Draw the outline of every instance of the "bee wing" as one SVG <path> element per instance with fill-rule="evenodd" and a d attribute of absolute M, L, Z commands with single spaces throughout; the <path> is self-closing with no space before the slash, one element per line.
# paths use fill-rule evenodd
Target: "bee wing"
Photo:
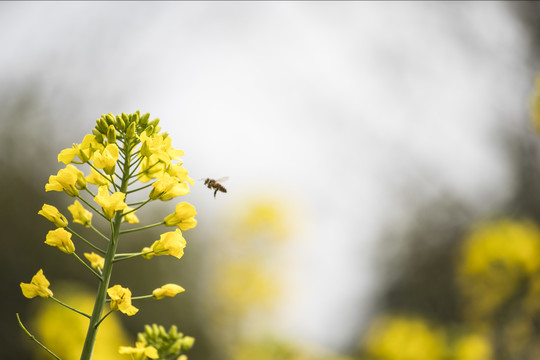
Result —
<path fill-rule="evenodd" d="M 219 182 L 223 182 L 228 180 L 230 178 L 227 176 L 220 178 L 215 181 Z"/>

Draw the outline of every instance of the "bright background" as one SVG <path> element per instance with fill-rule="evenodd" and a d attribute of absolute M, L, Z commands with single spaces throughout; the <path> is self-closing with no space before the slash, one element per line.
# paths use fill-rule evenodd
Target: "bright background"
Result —
<path fill-rule="evenodd" d="M 369 319 L 381 288 L 381 252 L 400 252 L 400 244 L 382 241 L 388 233 L 399 232 L 421 205 L 449 194 L 477 211 L 489 211 L 509 199 L 516 184 L 507 140 L 532 132 L 527 118 L 536 67 L 534 33 L 529 21 L 538 9 L 533 3 L 516 6 L 501 2 L 442 3 L 406 2 L 113 2 L 72 2 L 66 3 L 2 2 L 0 8 L 0 97 L 4 114 L 1 121 L 5 168 L 21 174 L 27 193 L 42 191 L 48 176 L 60 168 L 55 155 L 90 132 L 100 114 L 142 111 L 161 119 L 161 127 L 171 135 L 174 146 L 185 151 L 184 164 L 193 179 L 228 176 L 227 192 L 216 197 L 198 181 L 187 199 L 197 207 L 199 224 L 196 235 L 201 257 L 228 217 L 248 200 L 269 198 L 283 205 L 290 231 L 287 244 L 280 248 L 277 267 L 284 269 L 280 282 L 284 295 L 268 328 L 282 336 L 340 352 L 357 341 L 359 330 Z M 23 273 L 15 273 L 24 262 L 5 269 L 15 287 L 35 272 L 35 264 L 27 264 Z M 39 238 L 19 238 L 16 231 L 8 231 L 3 243 L 22 242 L 26 249 L 42 246 Z M 27 228 L 42 220 L 35 215 L 23 219 Z M 4 291 L 23 303 L 16 287 Z M 35 214 L 41 206 L 39 202 L 27 214 Z M 25 252 L 10 255 L 16 258 L 25 257 Z M 197 282 L 197 271 L 189 275 Z"/>

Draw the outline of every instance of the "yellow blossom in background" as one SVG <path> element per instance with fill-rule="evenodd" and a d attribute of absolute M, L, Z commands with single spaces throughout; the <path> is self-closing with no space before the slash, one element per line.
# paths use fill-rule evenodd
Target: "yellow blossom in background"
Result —
<path fill-rule="evenodd" d="M 135 315 L 139 310 L 131 304 L 131 292 L 128 288 L 124 288 L 119 285 L 115 285 L 107 290 L 107 293 L 111 299 L 110 306 L 112 311 L 120 311 L 124 313 L 129 316 Z"/>
<path fill-rule="evenodd" d="M 165 173 L 155 181 L 152 185 L 153 188 L 149 195 L 152 200 L 159 199 L 163 201 L 166 201 L 176 197 L 185 195 L 189 193 L 189 188 L 187 183 L 185 182 L 180 183 L 177 178 L 173 177 L 166 173 Z"/>
<path fill-rule="evenodd" d="M 194 218 L 197 214 L 195 208 L 190 204 L 186 202 L 183 202 L 176 205 L 175 212 L 167 216 L 164 220 L 165 226 L 173 226 L 177 225 L 182 231 L 188 230 L 196 226 L 197 222 Z"/>
<path fill-rule="evenodd" d="M 138 218 L 135 214 L 136 211 L 133 211 L 132 212 L 133 209 L 131 207 L 127 206 L 126 207 L 123 212 L 128 214 L 124 216 L 125 221 L 126 221 L 131 224 L 134 224 L 139 223 L 139 219 Z"/>
<path fill-rule="evenodd" d="M 140 342 L 136 342 L 136 347 L 132 347 L 122 346 L 119 349 L 119 354 L 127 355 L 131 355 L 131 359 L 136 360 L 146 360 L 146 358 L 154 359 L 158 359 L 159 355 L 157 349 L 152 346 L 146 346 Z"/>
<path fill-rule="evenodd" d="M 84 255 L 91 265 L 91 267 L 97 270 L 99 269 L 103 269 L 104 265 L 104 258 L 97 254 L 93 252 L 89 253 L 84 253 Z"/>
<path fill-rule="evenodd" d="M 434 327 L 424 320 L 416 317 L 392 316 L 383 316 L 375 321 L 368 331 L 364 344 L 366 352 L 372 358 L 383 360 L 430 360 L 445 359 L 446 345 L 446 337 L 444 331 Z"/>
<path fill-rule="evenodd" d="M 492 315 L 497 308 L 516 291 L 522 280 L 537 272 L 540 268 L 540 231 L 536 225 L 529 221 L 521 221 L 505 219 L 483 224 L 474 229 L 466 238 L 462 247 L 462 256 L 458 264 L 458 282 L 464 303 L 464 311 L 467 319 L 483 319 Z"/>
<path fill-rule="evenodd" d="M 49 289 L 50 283 L 46 278 L 43 273 L 41 268 L 33 277 L 30 284 L 24 283 L 20 284 L 23 295 L 27 298 L 32 298 L 38 296 L 46 298 L 53 296 L 53 292 Z"/>
<path fill-rule="evenodd" d="M 110 219 L 114 217 L 116 211 L 120 211 L 125 209 L 128 205 L 124 202 L 125 194 L 121 192 L 116 192 L 110 196 L 106 186 L 100 186 L 98 191 L 98 195 L 94 199 L 102 208 L 106 217 Z"/>
<path fill-rule="evenodd" d="M 456 341 L 452 350 L 455 360 L 491 360 L 493 357 L 493 351 L 490 340 L 486 335 L 476 333 L 472 333 L 459 337 L 457 341 Z"/>
<path fill-rule="evenodd" d="M 70 254 L 75 251 L 75 247 L 71 239 L 72 234 L 62 228 L 57 228 L 59 229 L 49 231 L 47 235 L 46 234 L 46 239 L 45 244 L 56 247 L 65 253 Z"/>
<path fill-rule="evenodd" d="M 169 297 L 173 297 L 178 294 L 184 291 L 185 291 L 185 289 L 178 285 L 174 284 L 166 284 L 159 288 L 155 289 L 152 293 L 154 298 L 159 300 L 167 296 Z"/>
<path fill-rule="evenodd" d="M 74 204 L 68 206 L 68 210 L 71 214 L 73 218 L 73 222 L 78 223 L 86 227 L 90 227 L 91 221 L 93 215 L 90 211 L 86 210 L 78 200 L 75 200 Z"/>
<path fill-rule="evenodd" d="M 45 204 L 44 204 L 42 208 L 43 209 L 38 212 L 38 214 L 43 216 L 48 220 L 52 222 L 58 227 L 65 227 L 69 224 L 68 223 L 67 219 L 59 212 L 57 208 L 51 205 Z"/>
<path fill-rule="evenodd" d="M 103 186 L 107 186 L 105 187 L 109 188 L 111 184 L 111 180 L 97 172 L 94 168 L 90 168 L 91 172 L 90 175 L 89 175 L 85 178 L 87 182 L 98 186 L 98 187 Z M 113 176 L 112 174 L 113 178 L 114 180 L 114 174 Z"/>
<path fill-rule="evenodd" d="M 105 173 L 109 175 L 113 175 L 116 164 L 119 157 L 119 150 L 116 144 L 109 144 L 101 151 L 95 151 L 94 156 L 93 165 L 99 169 L 103 169 Z"/>
<path fill-rule="evenodd" d="M 58 161 L 68 165 L 77 155 L 82 162 L 86 162 L 91 159 L 94 152 L 104 146 L 100 144 L 95 140 L 95 136 L 90 134 L 86 134 L 81 144 L 73 144 L 72 148 L 63 149 L 58 156 Z"/>
<path fill-rule="evenodd" d="M 74 312 L 68 310 L 53 301 L 42 301 L 37 303 L 35 314 L 30 325 L 37 338 L 49 347 L 63 360 L 79 360 L 88 324 L 88 319 Z M 124 330 L 117 314 L 112 313 L 100 325 L 100 330 L 97 336 L 93 359 L 101 360 L 125 360 L 125 356 L 118 355 L 118 347 L 129 342 L 128 334 Z M 63 283 L 54 285 L 58 298 L 84 312 L 90 314 L 94 303 L 94 292 L 81 287 L 76 283 Z M 39 347 L 33 347 L 35 355 L 34 359 L 49 359 L 52 358 Z"/>

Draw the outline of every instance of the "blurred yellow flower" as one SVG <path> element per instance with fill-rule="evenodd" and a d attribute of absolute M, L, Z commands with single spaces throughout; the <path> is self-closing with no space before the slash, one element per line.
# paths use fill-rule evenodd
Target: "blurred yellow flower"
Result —
<path fill-rule="evenodd" d="M 119 354 L 130 355 L 132 360 L 146 360 L 146 358 L 154 359 L 158 359 L 159 355 L 157 349 L 152 346 L 146 346 L 140 342 L 136 342 L 136 347 L 132 347 L 122 346 L 119 349 Z"/>
<path fill-rule="evenodd" d="M 51 301 L 45 301 L 37 303 L 36 313 L 32 321 L 31 326 L 37 338 L 49 347 L 60 357 L 64 360 L 79 360 L 88 326 L 88 319 Z M 129 342 L 129 338 L 123 329 L 117 314 L 112 313 L 100 324 L 93 359 L 122 360 L 126 357 L 118 355 L 118 347 Z M 91 314 L 96 295 L 75 283 L 55 284 L 57 296 L 70 305 L 86 313 Z M 35 354 L 34 359 L 51 359 L 40 347 L 33 347 Z"/>
<path fill-rule="evenodd" d="M 458 339 L 454 344 L 453 350 L 454 358 L 456 360 L 489 360 L 493 358 L 493 352 L 490 340 L 487 336 L 477 333 L 472 333 L 459 337 Z"/>
<path fill-rule="evenodd" d="M 445 358 L 446 346 L 446 337 L 444 331 L 434 327 L 422 318 L 405 316 L 384 316 L 377 319 L 370 328 L 367 335 L 365 345 L 365 349 L 368 355 L 381 360 L 435 360 Z"/>
<path fill-rule="evenodd" d="M 465 239 L 462 248 L 462 256 L 459 260 L 457 273 L 459 287 L 464 303 L 464 314 L 469 320 L 478 319 L 485 319 L 491 316 L 497 308 L 517 290 L 523 280 L 529 277 L 540 269 L 540 231 L 536 225 L 529 221 L 522 221 L 503 219 L 498 221 L 483 224 L 474 229 Z"/>

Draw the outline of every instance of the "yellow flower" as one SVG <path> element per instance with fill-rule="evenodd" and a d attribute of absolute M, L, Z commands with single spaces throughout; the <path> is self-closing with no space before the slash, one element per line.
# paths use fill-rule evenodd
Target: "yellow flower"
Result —
<path fill-rule="evenodd" d="M 120 354 L 131 355 L 133 360 L 145 360 L 147 357 L 151 359 L 158 359 L 159 355 L 157 349 L 152 346 L 146 346 L 141 342 L 136 342 L 136 347 L 134 348 L 132 347 L 122 346 L 118 349 Z"/>
<path fill-rule="evenodd" d="M 46 237 L 45 244 L 52 246 L 58 247 L 62 251 L 68 254 L 74 253 L 75 249 L 74 245 L 70 238 L 72 234 L 62 228 L 57 228 L 59 229 L 49 231 Z"/>
<path fill-rule="evenodd" d="M 431 326 L 424 319 L 412 317 L 386 316 L 376 320 L 369 330 L 366 340 L 366 349 L 369 356 L 378 359 L 405 359 L 426 360 L 439 359 L 443 358 L 446 348 L 446 336 L 444 332 Z"/>
<path fill-rule="evenodd" d="M 493 358 L 493 350 L 490 342 L 488 337 L 484 335 L 477 333 L 478 334 L 472 333 L 473 334 L 468 334 L 461 337 L 455 342 L 454 348 L 455 358 L 461 360 L 489 360 Z"/>
<path fill-rule="evenodd" d="M 110 187 L 111 183 L 111 180 L 105 177 L 99 173 L 93 168 L 91 168 L 91 174 L 86 177 L 86 181 L 89 183 L 99 186 L 105 186 Z"/>
<path fill-rule="evenodd" d="M 89 228 L 93 214 L 82 206 L 81 203 L 76 200 L 75 200 L 74 204 L 68 206 L 68 210 L 69 210 L 73 218 L 73 221 L 82 225 Z"/>
<path fill-rule="evenodd" d="M 128 205 L 124 202 L 125 194 L 121 192 L 117 192 L 111 195 L 110 196 L 106 186 L 100 186 L 98 191 L 98 195 L 94 199 L 102 208 L 106 217 L 110 219 L 114 217 L 116 211 L 120 211 L 125 209 Z"/>
<path fill-rule="evenodd" d="M 166 226 L 173 226 L 178 225 L 179 228 L 184 231 L 196 227 L 197 222 L 194 218 L 197 213 L 194 207 L 190 204 L 186 202 L 183 202 L 176 205 L 175 212 L 167 216 L 164 220 Z"/>
<path fill-rule="evenodd" d="M 171 138 L 164 134 L 155 134 L 150 137 L 149 138 L 144 131 L 139 137 L 141 141 L 141 155 L 145 157 L 149 157 L 152 155 L 156 155 L 165 159 L 166 163 L 173 159 L 176 160 L 180 156 L 184 155 L 184 152 L 182 150 L 178 150 L 171 147 Z"/>
<path fill-rule="evenodd" d="M 160 299 L 164 298 L 166 296 L 173 297 L 178 294 L 184 291 L 185 291 L 185 289 L 178 285 L 174 284 L 166 284 L 159 288 L 155 289 L 152 293 L 154 298 L 159 300 Z"/>
<path fill-rule="evenodd" d="M 110 175 L 114 174 L 114 170 L 116 165 L 116 163 L 119 157 L 119 150 L 116 144 L 109 144 L 101 151 L 96 151 L 94 154 L 94 158 L 93 163 L 95 167 L 99 169 L 103 169 L 106 174 Z"/>
<path fill-rule="evenodd" d="M 150 198 L 154 200 L 159 198 L 160 200 L 165 201 L 169 200 L 175 197 L 185 195 L 189 193 L 188 184 L 185 182 L 181 183 L 175 178 L 170 176 L 169 174 L 165 173 L 156 181 L 152 184 L 153 188 L 149 195 Z"/>
<path fill-rule="evenodd" d="M 92 268 L 97 269 L 95 270 L 102 269 L 103 269 L 104 265 L 104 258 L 97 254 L 93 252 L 89 253 L 84 253 L 84 255 L 90 263 Z"/>
<path fill-rule="evenodd" d="M 160 235 L 160 240 L 155 241 L 150 248 L 143 248 L 143 253 L 150 250 L 154 252 L 143 256 L 148 259 L 155 255 L 156 256 L 167 255 L 171 255 L 180 259 L 183 255 L 183 250 L 186 245 L 186 240 L 184 239 L 180 230 L 178 228 L 173 232 L 168 232 Z"/>
<path fill-rule="evenodd" d="M 42 208 L 43 209 L 38 212 L 38 214 L 43 216 L 48 220 L 52 222 L 58 227 L 65 227 L 69 224 L 68 223 L 67 219 L 59 212 L 57 208 L 51 205 L 45 204 L 44 204 Z"/>
<path fill-rule="evenodd" d="M 41 268 L 32 279 L 30 284 L 24 283 L 20 284 L 23 294 L 27 298 L 32 298 L 38 296 L 46 298 L 53 296 L 53 292 L 49 288 L 50 282 L 46 279 Z"/>
<path fill-rule="evenodd" d="M 154 178 L 158 178 L 164 174 L 168 164 L 168 159 L 162 160 L 156 155 L 152 155 L 149 157 L 144 157 L 141 163 L 141 175 L 139 176 L 139 180 L 144 183 L 149 181 Z"/>
<path fill-rule="evenodd" d="M 45 191 L 65 191 L 69 196 L 76 197 L 79 193 L 78 189 L 82 189 L 86 188 L 86 181 L 82 172 L 72 165 L 67 165 L 67 167 L 63 169 L 59 170 L 56 176 L 52 175 L 49 178 L 49 183 L 45 187 Z"/>
<path fill-rule="evenodd" d="M 72 148 L 63 149 L 58 156 L 58 161 L 68 165 L 72 161 L 77 155 L 82 162 L 87 162 L 92 157 L 93 153 L 100 148 L 104 147 L 96 141 L 94 135 L 88 134 L 84 137 L 82 144 L 73 144 Z"/>
<path fill-rule="evenodd" d="M 167 169 L 167 174 L 168 172 L 171 176 L 175 177 L 181 182 L 187 181 L 189 184 L 193 185 L 194 183 L 193 179 L 192 179 L 188 176 L 188 172 L 185 168 L 180 165 L 182 164 L 173 164 L 171 163 Z"/>
<path fill-rule="evenodd" d="M 110 303 L 111 310 L 116 311 L 120 311 L 124 313 L 129 316 L 131 316 L 137 313 L 138 309 L 131 304 L 131 292 L 128 288 L 124 288 L 119 285 L 115 285 L 107 290 L 108 295 L 111 299 L 111 305 Z"/>
<path fill-rule="evenodd" d="M 134 211 L 124 216 L 124 218 L 128 223 L 133 224 L 139 223 L 139 219 L 138 218 L 135 214 L 136 211 Z M 124 214 L 129 212 L 134 209 L 127 207 L 124 210 Z"/>

